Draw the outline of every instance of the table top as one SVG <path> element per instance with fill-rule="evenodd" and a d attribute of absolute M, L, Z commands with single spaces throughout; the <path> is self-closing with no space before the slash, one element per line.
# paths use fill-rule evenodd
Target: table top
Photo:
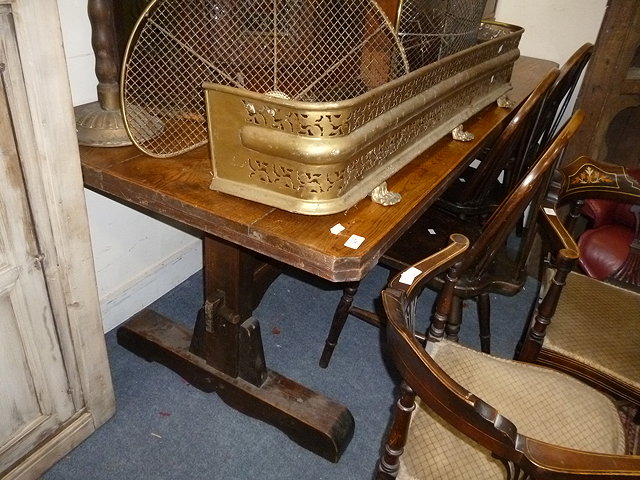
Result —
<path fill-rule="evenodd" d="M 156 158 L 148 156 L 133 146 L 112 148 L 79 147 L 85 186 L 229 241 L 329 280 L 338 282 L 360 280 L 377 262 L 386 249 L 429 207 L 475 156 L 480 149 L 507 120 L 510 110 L 491 105 L 464 123 L 466 130 L 476 135 L 472 142 L 456 141 L 447 136 L 425 151 L 387 181 L 389 190 L 402 194 L 402 202 L 388 207 L 379 205 L 366 198 L 344 212 L 319 217 L 292 213 L 230 195 L 210 190 L 211 169 L 207 146 L 173 158 Z M 558 65 L 550 61 L 521 57 L 516 61 L 509 98 L 517 103 L 523 101 L 547 72 Z M 357 250 L 344 245 L 351 235 L 363 236 L 364 240 Z M 339 234 L 330 233 L 336 223 L 346 228 Z"/>

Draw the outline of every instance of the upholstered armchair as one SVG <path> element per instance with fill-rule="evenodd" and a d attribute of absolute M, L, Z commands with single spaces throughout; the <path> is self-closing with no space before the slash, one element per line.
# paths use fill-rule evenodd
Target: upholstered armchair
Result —
<path fill-rule="evenodd" d="M 640 457 L 626 455 L 623 430 L 614 402 L 604 394 L 561 372 L 516 361 L 497 358 L 460 345 L 444 338 L 459 268 L 468 253 L 469 240 L 455 233 L 448 247 L 403 271 L 392 280 L 382 294 L 386 314 L 388 351 L 403 380 L 390 429 L 386 437 L 384 453 L 378 464 L 377 479 L 498 479 L 640 478 Z M 538 320 L 549 318 L 559 297 L 567 274 L 577 259 L 577 247 L 558 221 L 554 209 L 539 212 L 556 239 L 554 279 L 536 313 Z M 446 275 L 446 283 L 440 291 L 427 335 L 415 336 L 415 323 L 421 305 L 416 300 L 433 275 Z"/>
<path fill-rule="evenodd" d="M 574 376 L 611 395 L 617 399 L 640 407 L 640 293 L 592 278 L 574 271 L 568 275 L 562 296 L 547 317 L 539 317 L 530 325 L 517 355 L 520 360 L 553 367 Z M 614 201 L 619 204 L 640 203 L 640 183 L 633 178 L 625 167 L 598 162 L 588 157 L 581 157 L 557 170 L 557 189 L 551 197 L 560 202 L 570 202 L 569 226 L 578 214 L 581 204 L 587 199 Z M 552 279 L 543 277 L 543 287 L 549 287 Z M 580 255 L 585 254 L 586 246 L 580 248 Z M 598 231 L 602 226 L 593 228 Z"/>

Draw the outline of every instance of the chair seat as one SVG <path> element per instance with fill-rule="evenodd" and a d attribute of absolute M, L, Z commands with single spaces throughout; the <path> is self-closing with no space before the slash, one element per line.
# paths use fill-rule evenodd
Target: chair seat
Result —
<path fill-rule="evenodd" d="M 571 273 L 567 279 L 567 283 L 563 291 L 563 298 L 557 308 L 553 321 L 548 327 L 543 346 L 544 350 L 555 352 L 601 371 L 614 378 L 620 383 L 628 385 L 640 394 L 640 330 L 637 326 L 640 315 L 640 295 L 629 290 L 605 283 L 577 273 Z M 608 341 L 594 342 L 593 338 L 607 337 Z M 607 318 L 605 323 L 592 320 Z"/>
<path fill-rule="evenodd" d="M 430 352 L 440 366 L 458 383 L 494 407 L 515 424 L 521 434 L 553 444 L 582 450 L 605 453 L 624 454 L 625 448 L 624 433 L 615 404 L 607 397 L 579 381 L 551 369 L 490 356 L 449 341 L 444 340 L 434 345 Z M 413 415 L 408 440 L 402 457 L 398 478 L 406 480 L 423 479 L 492 479 L 505 478 L 505 470 L 500 461 L 492 457 L 490 451 L 473 442 L 434 414 L 423 403 L 419 402 Z M 505 377 L 513 380 L 505 383 Z"/>
<path fill-rule="evenodd" d="M 634 237 L 634 231 L 629 227 L 619 224 L 607 224 L 594 229 L 586 230 L 580 237 L 578 243 L 581 252 L 581 256 L 578 262 L 580 266 L 589 276 L 600 280 L 604 280 L 611 276 L 622 265 L 629 253 L 631 243 Z"/>

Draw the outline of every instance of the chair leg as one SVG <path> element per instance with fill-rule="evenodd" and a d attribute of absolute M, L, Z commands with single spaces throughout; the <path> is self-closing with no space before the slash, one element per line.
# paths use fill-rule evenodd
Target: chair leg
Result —
<path fill-rule="evenodd" d="M 399 398 L 396 403 L 392 424 L 387 436 L 384 453 L 378 463 L 378 468 L 376 474 L 376 480 L 387 480 L 396 478 L 399 468 L 399 459 L 403 452 L 407 441 L 411 417 L 416 407 L 415 400 L 416 395 L 408 385 L 403 381 L 401 384 L 401 393 Z"/>
<path fill-rule="evenodd" d="M 463 302 L 462 298 L 455 296 L 451 305 L 450 311 L 449 318 L 445 326 L 445 334 L 447 339 L 451 341 L 458 342 L 459 338 L 459 332 L 461 327 L 462 319 L 462 314 Z"/>
<path fill-rule="evenodd" d="M 490 347 L 490 297 L 488 293 L 483 293 L 478 296 L 477 301 L 477 307 L 479 327 L 481 351 L 485 353 L 490 353 L 491 348 Z"/>
<path fill-rule="evenodd" d="M 351 282 L 345 285 L 341 299 L 335 311 L 329 333 L 324 346 L 319 363 L 320 368 L 326 368 L 330 361 L 333 352 L 350 311 L 354 298 L 359 286 L 359 282 Z"/>

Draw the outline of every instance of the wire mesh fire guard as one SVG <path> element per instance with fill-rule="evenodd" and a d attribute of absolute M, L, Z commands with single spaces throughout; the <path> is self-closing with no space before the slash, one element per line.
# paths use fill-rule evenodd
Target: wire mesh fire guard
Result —
<path fill-rule="evenodd" d="M 314 215 L 335 213 L 351 207 L 422 151 L 508 91 L 513 64 L 519 55 L 518 45 L 523 30 L 516 26 L 479 22 L 484 2 L 456 0 L 401 1 L 397 26 L 392 25 L 374 0 L 153 0 L 137 22 L 125 53 L 121 85 L 123 115 L 131 138 L 143 152 L 156 157 L 170 157 L 209 143 L 212 173 L 210 188 L 289 211 Z"/>

